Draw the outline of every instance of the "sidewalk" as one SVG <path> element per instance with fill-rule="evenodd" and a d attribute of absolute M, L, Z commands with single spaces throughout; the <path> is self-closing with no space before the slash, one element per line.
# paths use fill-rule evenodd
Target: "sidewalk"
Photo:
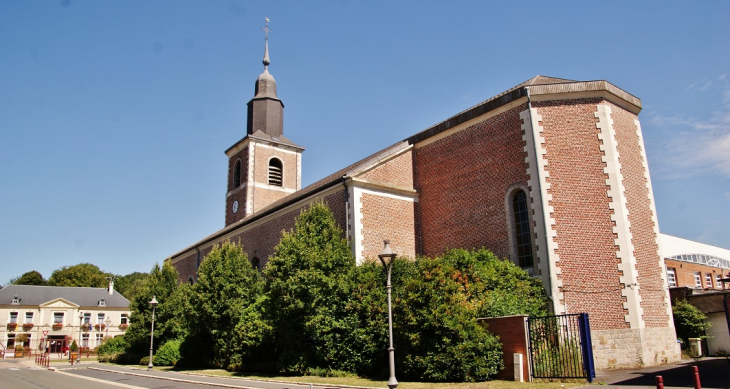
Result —
<path fill-rule="evenodd" d="M 674 364 L 650 367 L 634 370 L 608 370 L 598 371 L 594 383 L 605 383 L 605 388 L 629 388 L 633 389 L 656 388 L 655 376 L 663 376 L 665 389 L 680 388 L 694 388 L 694 378 L 691 366 L 698 366 L 702 389 L 730 389 L 730 360 L 723 358 L 704 358 L 699 361 L 687 360 Z"/>

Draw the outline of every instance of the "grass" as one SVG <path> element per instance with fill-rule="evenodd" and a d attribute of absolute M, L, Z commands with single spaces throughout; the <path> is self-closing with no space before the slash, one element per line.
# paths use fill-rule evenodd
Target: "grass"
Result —
<path fill-rule="evenodd" d="M 234 377 L 267 381 L 283 381 L 293 383 L 339 385 L 361 387 L 386 388 L 387 380 L 376 380 L 358 377 L 330 377 L 308 376 L 281 376 L 261 374 L 230 372 L 220 369 L 174 369 L 170 367 L 155 367 L 156 370 L 222 377 Z M 407 389 L 520 389 L 538 388 L 547 389 L 569 388 L 588 384 L 584 382 L 555 382 L 533 383 L 520 383 L 509 381 L 489 381 L 474 383 L 436 383 L 414 382 L 400 382 L 398 388 Z"/>

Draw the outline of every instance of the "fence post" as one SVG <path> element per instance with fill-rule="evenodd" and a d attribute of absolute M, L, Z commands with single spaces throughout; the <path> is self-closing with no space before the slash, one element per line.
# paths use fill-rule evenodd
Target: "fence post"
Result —
<path fill-rule="evenodd" d="M 581 313 L 579 317 L 579 326 L 580 334 L 583 359 L 583 363 L 589 383 L 592 383 L 596 375 L 593 357 L 592 346 L 588 313 Z"/>

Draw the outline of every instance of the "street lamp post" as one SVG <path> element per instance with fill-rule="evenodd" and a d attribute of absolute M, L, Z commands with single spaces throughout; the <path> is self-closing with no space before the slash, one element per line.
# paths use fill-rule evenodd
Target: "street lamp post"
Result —
<path fill-rule="evenodd" d="M 108 334 L 110 323 L 111 325 L 111 321 L 110 317 L 106 317 L 108 318 L 105 320 L 106 328 L 105 326 L 106 335 L 108 338 Z"/>
<path fill-rule="evenodd" d="M 77 363 L 80 363 L 81 348 L 82 340 L 82 323 L 84 315 L 80 310 L 79 312 L 79 341 L 77 345 Z"/>
<path fill-rule="evenodd" d="M 388 315 L 389 339 L 389 346 L 388 350 L 389 356 L 389 363 L 390 375 L 387 386 L 392 389 L 396 388 L 398 385 L 395 375 L 394 353 L 393 340 L 392 312 L 391 303 L 391 270 L 393 262 L 397 254 L 390 248 L 390 240 L 384 240 L 384 249 L 378 256 L 383 266 L 387 268 L 387 281 L 386 285 L 387 293 Z"/>
<path fill-rule="evenodd" d="M 153 295 L 153 296 L 152 300 L 148 303 L 151 305 L 152 309 L 152 315 L 151 317 L 152 321 L 151 325 L 150 348 L 150 353 L 149 357 L 148 370 L 152 370 L 153 366 L 153 345 L 154 327 L 155 309 L 158 304 L 157 299 L 156 301 L 156 296 Z"/>

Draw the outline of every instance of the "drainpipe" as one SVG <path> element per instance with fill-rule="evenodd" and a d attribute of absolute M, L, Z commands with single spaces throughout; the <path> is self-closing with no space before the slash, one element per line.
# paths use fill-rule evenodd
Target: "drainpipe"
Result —
<path fill-rule="evenodd" d="M 545 248 L 547 264 L 547 284 L 548 290 L 552 292 L 552 282 L 550 260 L 550 255 L 547 242 L 549 238 L 547 233 L 548 231 L 548 227 L 546 221 L 546 209 L 542 211 L 543 218 L 542 222 L 545 229 Z M 542 182 L 540 176 L 537 145 L 536 139 L 533 138 L 533 152 L 535 156 L 537 181 L 539 194 L 542 200 Z M 529 86 L 525 86 L 528 104 L 528 115 L 529 113 L 531 128 L 533 121 L 531 99 Z M 555 302 L 551 293 L 549 293 L 548 297 L 553 303 L 553 311 L 555 307 Z M 566 314 L 567 312 L 567 303 L 566 305 Z M 534 127 L 532 131 L 535 131 Z"/>

